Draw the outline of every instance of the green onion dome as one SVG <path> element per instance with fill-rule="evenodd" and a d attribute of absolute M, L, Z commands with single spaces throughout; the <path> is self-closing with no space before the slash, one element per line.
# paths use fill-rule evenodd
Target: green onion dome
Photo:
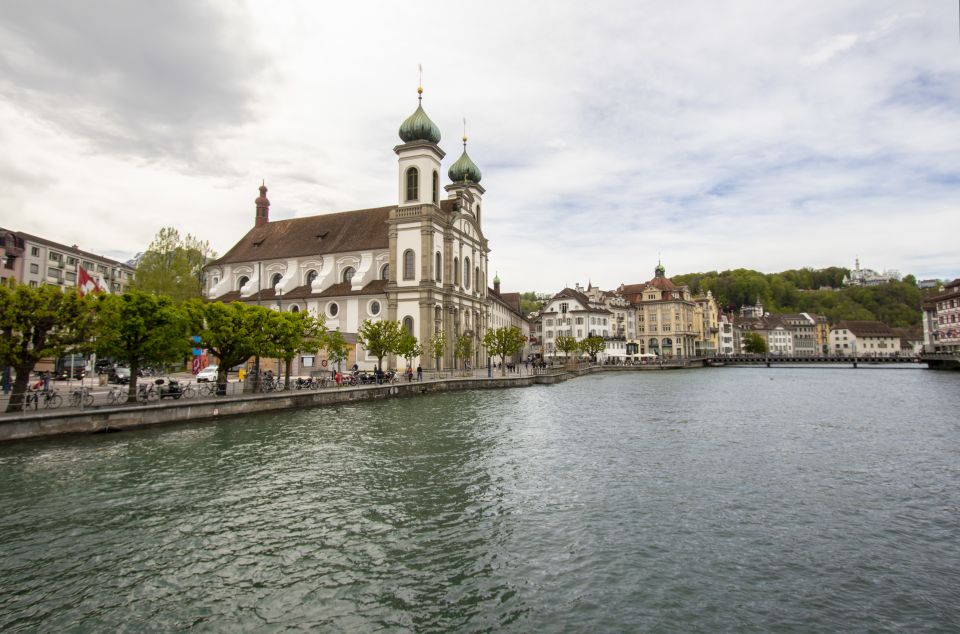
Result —
<path fill-rule="evenodd" d="M 479 184 L 482 175 L 480 170 L 467 154 L 466 147 L 467 138 L 464 136 L 464 150 L 460 157 L 449 168 L 448 175 L 451 181 L 455 183 L 467 181 Z"/>
<path fill-rule="evenodd" d="M 428 141 L 435 144 L 439 143 L 441 136 L 440 131 L 436 124 L 427 116 L 420 102 L 416 111 L 405 120 L 400 127 L 399 132 L 400 138 L 406 143 L 417 141 Z M 418 88 L 418 93 L 422 94 L 422 88 Z M 418 101 L 422 98 L 418 96 Z"/>
<path fill-rule="evenodd" d="M 496 284 L 500 284 L 501 281 L 499 277 L 498 273 L 496 273 L 494 278 L 493 279 L 493 283 Z"/>

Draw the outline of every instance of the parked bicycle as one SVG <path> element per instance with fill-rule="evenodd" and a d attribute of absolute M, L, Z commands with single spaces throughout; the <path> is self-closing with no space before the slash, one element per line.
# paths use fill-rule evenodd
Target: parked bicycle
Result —
<path fill-rule="evenodd" d="M 138 384 L 137 401 L 141 403 L 154 402 L 159 400 L 160 396 L 153 384 Z"/>
<path fill-rule="evenodd" d="M 107 395 L 108 402 L 115 405 L 126 402 L 128 394 L 128 390 L 126 386 L 114 386 L 109 391 Z"/>
<path fill-rule="evenodd" d="M 94 397 L 89 387 L 81 386 L 73 389 L 70 395 L 69 406 L 74 407 L 78 407 L 82 405 L 87 407 L 93 405 L 94 401 Z"/>
<path fill-rule="evenodd" d="M 44 390 L 28 389 L 23 398 L 23 407 L 24 411 L 34 410 L 39 409 L 41 404 L 44 408 L 53 409 L 60 407 L 63 400 L 55 388 Z"/>

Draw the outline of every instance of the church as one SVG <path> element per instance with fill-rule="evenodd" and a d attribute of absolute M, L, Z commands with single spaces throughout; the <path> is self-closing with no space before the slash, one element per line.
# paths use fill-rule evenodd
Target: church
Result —
<path fill-rule="evenodd" d="M 463 152 L 447 171 L 450 182 L 441 188 L 441 165 L 446 153 L 440 148 L 441 132 L 422 107 L 423 88 L 418 87 L 418 107 L 399 127 L 400 144 L 392 148 L 397 157 L 397 201 L 387 206 L 273 221 L 269 217 L 270 203 L 264 183 L 256 200 L 253 227 L 225 254 L 206 266 L 206 297 L 211 301 L 241 301 L 293 312 L 304 311 L 324 317 L 327 329 L 340 329 L 349 343 L 355 344 L 357 331 L 364 320 L 394 319 L 425 345 L 435 332 L 444 331 L 449 348 L 441 362 L 443 368 L 453 367 L 452 341 L 465 334 L 474 339 L 472 367 L 487 363 L 481 342 L 491 314 L 487 280 L 489 247 L 481 228 L 484 187 L 480 186 L 481 172 L 466 152 L 467 137 L 463 137 Z M 356 344 L 348 362 L 371 370 L 377 360 Z M 427 355 L 418 361 L 426 369 L 435 369 L 436 361 Z M 306 371 L 314 360 L 304 356 L 300 364 Z"/>

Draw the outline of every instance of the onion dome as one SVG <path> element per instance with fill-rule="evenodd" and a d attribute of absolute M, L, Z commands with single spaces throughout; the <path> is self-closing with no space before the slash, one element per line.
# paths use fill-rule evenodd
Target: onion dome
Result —
<path fill-rule="evenodd" d="M 657 266 L 655 269 L 655 276 L 659 278 L 665 277 L 665 267 L 660 263 L 659 262 Z"/>
<path fill-rule="evenodd" d="M 480 170 L 467 154 L 466 148 L 467 136 L 463 137 L 464 148 L 463 152 L 459 158 L 449 168 L 448 175 L 451 181 L 455 183 L 467 181 L 479 184 L 482 175 Z"/>
<path fill-rule="evenodd" d="M 428 117 L 422 107 L 422 87 L 418 87 L 418 106 L 416 111 L 405 120 L 400 127 L 399 132 L 400 138 L 406 143 L 417 141 L 427 141 L 435 144 L 439 143 L 441 136 L 440 131 L 436 124 Z"/>
<path fill-rule="evenodd" d="M 496 284 L 500 284 L 501 281 L 499 277 L 498 273 L 496 273 L 494 278 L 493 279 L 493 283 Z"/>

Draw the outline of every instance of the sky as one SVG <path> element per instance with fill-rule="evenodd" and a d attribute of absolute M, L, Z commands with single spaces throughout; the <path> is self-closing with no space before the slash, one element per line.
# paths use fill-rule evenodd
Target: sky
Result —
<path fill-rule="evenodd" d="M 0 225 L 124 260 L 144 250 L 160 228 L 169 226 L 209 241 L 216 252 L 224 253 L 253 225 L 257 187 L 266 180 L 272 220 L 396 204 L 398 126 L 416 107 L 419 63 L 423 65 L 424 109 L 441 129 L 445 170 L 459 156 L 465 117 L 470 155 L 484 173 L 484 233 L 490 242 L 490 269 L 502 278 L 504 290 L 551 292 L 587 281 L 603 288 L 649 280 L 659 259 L 670 274 L 741 268 L 772 272 L 794 268 L 860 265 L 939 279 L 960 277 L 960 19 L 957 0 L 792 0 L 648 2 L 282 2 L 260 1 L 6 0 L 0 26 Z"/>

